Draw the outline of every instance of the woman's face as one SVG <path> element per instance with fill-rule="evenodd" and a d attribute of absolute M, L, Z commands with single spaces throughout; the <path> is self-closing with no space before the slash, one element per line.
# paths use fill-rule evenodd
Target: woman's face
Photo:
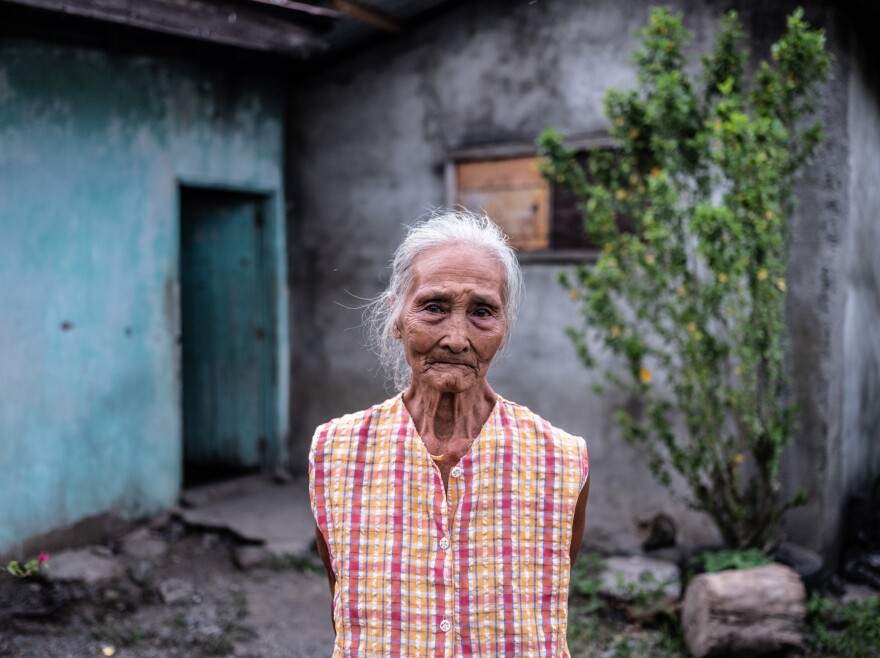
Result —
<path fill-rule="evenodd" d="M 440 392 L 460 393 L 483 383 L 492 360 L 503 342 L 506 326 L 502 290 L 504 278 L 503 266 L 484 250 L 473 246 L 453 244 L 428 250 L 418 256 L 413 265 L 413 283 L 406 297 L 402 313 L 395 327 L 395 337 L 402 340 L 407 361 L 412 370 L 414 386 L 434 389 Z"/>

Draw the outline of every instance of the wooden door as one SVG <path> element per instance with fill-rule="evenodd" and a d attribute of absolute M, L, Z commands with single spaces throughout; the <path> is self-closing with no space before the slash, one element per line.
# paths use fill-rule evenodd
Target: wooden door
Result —
<path fill-rule="evenodd" d="M 267 263 L 268 246 L 264 215 L 267 200 L 263 197 L 224 191 L 183 188 L 181 192 L 181 313 L 184 480 L 196 481 L 266 466 L 266 455 L 276 452 L 270 442 L 277 440 L 272 425 L 274 343 L 271 296 Z"/>

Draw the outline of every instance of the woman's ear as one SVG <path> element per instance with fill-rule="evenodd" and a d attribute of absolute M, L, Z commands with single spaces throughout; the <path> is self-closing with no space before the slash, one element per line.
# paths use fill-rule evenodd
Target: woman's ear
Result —
<path fill-rule="evenodd" d="M 400 317 L 398 316 L 394 323 L 392 327 L 392 335 L 394 339 L 400 340 L 402 336 L 400 330 Z M 386 297 L 386 302 L 389 308 L 392 308 L 393 313 L 394 296 L 389 292 Z"/>

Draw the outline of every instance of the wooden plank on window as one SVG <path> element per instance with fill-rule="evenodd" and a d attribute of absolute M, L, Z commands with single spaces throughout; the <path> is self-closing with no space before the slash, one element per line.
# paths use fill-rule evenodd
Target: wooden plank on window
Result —
<path fill-rule="evenodd" d="M 549 185 L 538 170 L 537 157 L 526 157 L 456 163 L 456 202 L 470 210 L 486 212 L 491 219 L 501 226 L 510 239 L 511 246 L 522 251 L 540 250 L 549 248 Z"/>

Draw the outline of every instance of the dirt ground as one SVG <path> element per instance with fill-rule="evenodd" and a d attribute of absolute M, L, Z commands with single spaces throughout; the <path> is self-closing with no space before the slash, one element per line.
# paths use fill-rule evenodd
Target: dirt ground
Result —
<path fill-rule="evenodd" d="M 0 573 L 0 658 L 74 658 L 109 656 L 136 658 L 234 656 L 261 658 L 311 658 L 331 655 L 334 636 L 330 620 L 330 599 L 326 578 L 311 558 L 293 564 L 280 560 L 246 571 L 236 568 L 231 557 L 237 541 L 221 534 L 187 529 L 179 523 L 163 534 L 168 547 L 165 556 L 146 573 L 136 574 L 141 584 L 135 584 L 131 578 L 100 586 L 53 584 L 34 578 L 17 580 Z"/>
<path fill-rule="evenodd" d="M 15 579 L 0 573 L 0 658 L 75 658 L 113 656 L 120 658 L 222 657 L 277 658 L 323 658 L 331 655 L 334 636 L 330 620 L 330 597 L 326 578 L 316 552 L 296 560 L 272 558 L 262 565 L 245 571 L 236 566 L 233 556 L 242 543 L 232 535 L 194 528 L 174 520 L 151 535 L 162 539 L 167 550 L 145 573 L 137 573 L 137 563 L 127 562 L 128 577 L 98 586 L 51 582 L 38 577 Z M 599 622 L 590 616 L 582 601 L 575 600 L 570 637 L 572 653 L 577 658 L 616 658 L 620 656 L 662 658 L 678 655 L 662 649 L 662 633 L 642 631 L 623 623 Z M 123 557 L 119 541 L 106 546 L 119 560 Z"/>
<path fill-rule="evenodd" d="M 321 658 L 331 655 L 334 636 L 330 618 L 330 593 L 317 553 L 312 551 L 297 559 L 263 556 L 261 565 L 244 570 L 235 565 L 236 550 L 241 563 L 242 540 L 229 533 L 200 529 L 172 519 L 149 531 L 150 540 L 161 545 L 162 556 L 148 561 L 127 559 L 123 541 L 111 542 L 101 549 L 126 567 L 125 576 L 94 585 L 35 577 L 17 579 L 0 572 L 0 658 L 82 658 L 112 656 L 120 658 L 223 657 L 273 658 Z M 686 655 L 679 641 L 656 625 L 633 623 L 594 596 L 572 595 L 568 640 L 574 658 L 679 658 Z"/>

